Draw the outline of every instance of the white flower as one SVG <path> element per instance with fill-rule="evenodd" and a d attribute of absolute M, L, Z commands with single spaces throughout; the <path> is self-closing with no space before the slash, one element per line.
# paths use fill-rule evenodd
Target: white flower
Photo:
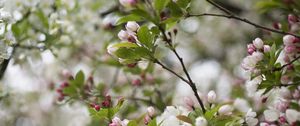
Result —
<path fill-rule="evenodd" d="M 258 86 L 258 83 L 259 85 L 262 81 L 262 77 L 261 76 L 257 76 L 259 77 L 256 77 L 250 81 L 249 80 L 246 84 L 246 88 L 248 95 L 249 96 L 253 96 L 257 90 Z"/>
<path fill-rule="evenodd" d="M 285 35 L 283 38 L 284 45 L 288 46 L 286 45 L 292 45 L 295 39 L 295 37 L 291 35 Z"/>
<path fill-rule="evenodd" d="M 267 110 L 266 110 L 262 113 L 264 113 L 265 120 L 271 122 L 276 121 L 279 117 L 279 112 L 275 110 L 271 110 L 269 109 Z"/>
<path fill-rule="evenodd" d="M 197 117 L 195 120 L 195 126 L 207 126 L 207 120 L 203 117 Z"/>
<path fill-rule="evenodd" d="M 269 45 L 264 45 L 263 50 L 264 48 L 264 53 L 270 52 L 271 48 Z"/>
<path fill-rule="evenodd" d="M 280 87 L 279 93 L 283 98 L 288 99 L 292 97 L 291 91 L 287 88 L 286 87 L 282 87 L 281 89 Z"/>
<path fill-rule="evenodd" d="M 247 100 L 241 98 L 237 98 L 237 100 L 236 98 L 233 104 L 234 108 L 235 108 L 240 111 L 243 112 L 247 112 L 249 109 L 250 108 L 248 103 Z"/>
<path fill-rule="evenodd" d="M 208 92 L 210 93 L 207 94 L 207 101 L 210 103 L 215 103 L 216 101 L 217 96 L 215 92 L 215 91 L 212 90 Z"/>
<path fill-rule="evenodd" d="M 251 126 L 256 126 L 258 122 L 258 119 L 255 118 L 257 114 L 255 113 L 257 112 L 253 112 L 252 109 L 249 109 L 247 113 L 246 114 L 245 120 L 248 125 Z"/>
<path fill-rule="evenodd" d="M 0 20 L 2 20 L 2 21 L 10 23 L 12 20 L 12 15 L 8 12 L 4 11 L 0 11 Z"/>
<path fill-rule="evenodd" d="M 136 32 L 140 26 L 134 21 L 130 21 L 128 22 L 127 22 L 126 26 L 125 26 L 127 30 L 132 32 Z"/>
<path fill-rule="evenodd" d="M 155 111 L 154 107 L 150 106 L 152 107 L 148 107 L 147 110 L 147 112 L 150 117 L 153 117 L 155 115 Z"/>
<path fill-rule="evenodd" d="M 228 105 L 224 105 L 220 107 L 218 111 L 219 114 L 222 115 L 228 115 L 232 114 L 233 108 L 232 106 Z"/>
<path fill-rule="evenodd" d="M 264 45 L 263 41 L 259 38 L 257 38 L 253 41 L 253 45 L 258 49 L 262 49 Z"/>
<path fill-rule="evenodd" d="M 241 65 L 243 69 L 247 70 L 251 70 L 255 69 L 256 64 L 257 64 L 256 60 L 253 59 L 255 58 L 251 55 L 248 56 L 243 59 L 243 60 Z"/>
<path fill-rule="evenodd" d="M 263 53 L 256 51 L 255 53 L 254 51 L 252 55 L 256 63 L 257 62 L 258 62 L 262 60 L 264 55 L 263 54 Z"/>
<path fill-rule="evenodd" d="M 290 124 L 291 124 L 297 121 L 298 120 L 300 120 L 300 113 L 297 111 L 293 109 L 287 109 L 286 112 L 286 118 L 289 123 Z"/>
<path fill-rule="evenodd" d="M 128 41 L 128 39 L 130 36 L 130 35 L 127 31 L 121 30 L 118 34 L 119 39 L 121 39 L 123 41 Z"/>

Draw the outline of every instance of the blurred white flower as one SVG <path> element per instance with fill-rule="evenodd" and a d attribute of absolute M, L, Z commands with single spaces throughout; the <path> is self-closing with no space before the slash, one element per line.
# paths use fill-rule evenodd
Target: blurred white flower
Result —
<path fill-rule="evenodd" d="M 207 124 L 208 124 L 206 119 L 205 118 L 200 116 L 201 117 L 197 117 L 195 120 L 195 126 L 207 126 Z"/>
<path fill-rule="evenodd" d="M 279 112 L 276 110 L 266 109 L 268 110 L 266 110 L 262 113 L 264 113 L 265 120 L 271 122 L 272 122 L 276 121 L 279 117 Z"/>
<path fill-rule="evenodd" d="M 253 112 L 252 109 L 249 109 L 247 113 L 246 114 L 245 119 L 246 123 L 250 126 L 256 126 L 258 122 L 258 119 L 255 118 L 257 114 L 255 113 L 257 112 Z"/>
<path fill-rule="evenodd" d="M 300 112 L 297 111 L 293 109 L 287 109 L 285 113 L 286 113 L 286 118 L 289 123 L 290 124 L 291 124 L 297 121 L 297 120 L 300 121 Z"/>
<path fill-rule="evenodd" d="M 231 115 L 233 110 L 233 107 L 229 105 L 224 105 L 220 107 L 218 111 L 219 114 L 222 115 Z"/>
<path fill-rule="evenodd" d="M 295 39 L 295 37 L 291 35 L 285 35 L 283 38 L 284 45 L 288 46 L 286 45 L 292 45 Z"/>
<path fill-rule="evenodd" d="M 212 90 L 208 92 L 210 93 L 207 94 L 207 101 L 210 103 L 215 103 L 217 98 L 217 96 L 215 92 L 215 91 Z"/>

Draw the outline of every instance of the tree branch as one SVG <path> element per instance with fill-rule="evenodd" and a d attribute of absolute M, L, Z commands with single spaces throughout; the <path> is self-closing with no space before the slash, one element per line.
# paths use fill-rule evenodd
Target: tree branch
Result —
<path fill-rule="evenodd" d="M 218 14 L 205 13 L 201 14 L 187 14 L 186 17 L 196 17 L 209 16 L 218 17 L 222 17 L 230 19 L 234 19 L 245 23 L 253 26 L 260 29 L 266 30 L 271 32 L 280 34 L 285 35 L 292 35 L 298 38 L 300 38 L 300 36 L 296 34 L 282 31 L 283 30 L 278 30 L 266 27 L 255 23 L 248 20 L 249 19 L 239 17 L 234 15 L 230 15 Z"/>
<path fill-rule="evenodd" d="M 273 72 L 282 70 L 284 68 L 292 64 L 299 59 L 300 59 L 300 55 L 288 63 L 283 65 L 284 66 L 280 66 L 282 67 L 272 69 Z"/>
<path fill-rule="evenodd" d="M 203 113 L 207 112 L 206 111 L 206 110 L 202 101 L 197 91 L 196 85 L 195 84 L 192 80 L 189 74 L 183 61 L 183 60 L 182 56 L 181 58 L 177 51 L 173 46 L 172 41 L 171 39 L 168 39 L 167 34 L 166 36 L 165 30 L 162 26 L 158 25 L 157 25 L 163 36 L 163 38 L 169 46 L 172 51 L 176 56 L 178 60 L 179 60 L 183 70 L 188 79 L 188 80 L 185 79 L 174 72 L 171 71 L 173 70 L 168 69 L 160 63 L 156 62 L 157 63 L 167 70 L 171 72 L 178 77 L 184 81 L 191 87 L 196 98 L 201 108 Z"/>

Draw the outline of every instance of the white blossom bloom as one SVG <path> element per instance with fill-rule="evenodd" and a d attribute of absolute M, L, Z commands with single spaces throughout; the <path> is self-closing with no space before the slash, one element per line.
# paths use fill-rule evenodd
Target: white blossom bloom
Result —
<path fill-rule="evenodd" d="M 264 45 L 264 43 L 260 38 L 256 38 L 253 42 L 253 45 L 258 49 L 262 49 Z"/>
<path fill-rule="evenodd" d="M 286 118 L 289 123 L 290 124 L 291 124 L 297 121 L 298 120 L 299 122 L 300 118 L 300 112 L 297 111 L 293 109 L 287 109 L 286 112 Z"/>
<path fill-rule="evenodd" d="M 233 107 L 229 105 L 224 105 L 220 107 L 218 111 L 219 114 L 222 115 L 231 115 L 233 110 Z"/>
<path fill-rule="evenodd" d="M 295 37 L 291 35 L 285 35 L 283 38 L 284 45 L 288 46 L 286 45 L 292 45 L 295 39 Z"/>
<path fill-rule="evenodd" d="M 207 101 L 210 103 L 215 103 L 217 98 L 217 96 L 215 92 L 215 91 L 212 90 L 208 92 L 210 93 L 207 94 Z"/>
<path fill-rule="evenodd" d="M 126 25 L 126 29 L 129 31 L 134 32 L 136 32 L 140 26 L 134 21 L 128 21 Z"/>
<path fill-rule="evenodd" d="M 207 126 L 207 124 L 208 124 L 206 119 L 203 117 L 197 117 L 195 120 L 195 126 Z"/>
<path fill-rule="evenodd" d="M 246 123 L 250 126 L 256 126 L 258 122 L 258 119 L 255 118 L 257 114 L 255 113 L 257 112 L 253 112 L 252 109 L 249 109 L 247 113 L 246 114 L 245 119 Z"/>
<path fill-rule="evenodd" d="M 264 114 L 265 120 L 270 122 L 274 122 L 275 121 L 279 118 L 280 114 L 279 112 L 275 110 L 268 109 L 263 112 Z"/>

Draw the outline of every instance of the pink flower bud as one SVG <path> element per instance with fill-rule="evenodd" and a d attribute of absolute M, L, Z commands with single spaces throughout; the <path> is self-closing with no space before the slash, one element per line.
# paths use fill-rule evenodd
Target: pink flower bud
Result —
<path fill-rule="evenodd" d="M 121 30 L 118 34 L 119 39 L 123 41 L 127 41 L 130 36 L 128 32 L 123 30 Z"/>
<path fill-rule="evenodd" d="M 150 106 L 152 107 L 148 107 L 147 110 L 147 112 L 150 117 L 153 117 L 155 115 L 155 111 L 154 107 Z"/>
<path fill-rule="evenodd" d="M 281 76 L 281 83 L 284 84 L 288 84 L 291 80 L 289 76 L 288 75 L 285 75 Z"/>
<path fill-rule="evenodd" d="M 215 103 L 216 101 L 217 96 L 215 92 L 212 90 L 213 91 L 209 91 L 209 93 L 207 95 L 207 101 L 210 103 Z"/>
<path fill-rule="evenodd" d="M 293 98 L 298 99 L 300 98 L 300 91 L 299 90 L 295 90 L 293 93 Z"/>
<path fill-rule="evenodd" d="M 126 28 L 127 30 L 132 32 L 136 32 L 140 26 L 134 21 L 129 21 L 128 23 L 127 21 Z"/>
<path fill-rule="evenodd" d="M 253 42 L 253 45 L 258 49 L 262 49 L 264 44 L 264 43 L 260 38 L 256 38 Z"/>
<path fill-rule="evenodd" d="M 264 45 L 264 49 L 263 47 L 264 51 L 264 53 L 270 52 L 271 48 L 269 45 Z"/>
<path fill-rule="evenodd" d="M 277 29 L 281 29 L 282 25 L 279 23 L 278 22 L 274 22 L 273 25 L 274 28 Z"/>
<path fill-rule="evenodd" d="M 294 53 L 296 50 L 296 46 L 292 45 L 287 45 L 286 47 L 285 45 L 284 51 L 288 54 Z"/>
<path fill-rule="evenodd" d="M 251 48 L 250 47 L 247 51 L 250 56 L 251 54 L 252 56 L 253 52 L 255 52 L 255 50 Z"/>
<path fill-rule="evenodd" d="M 289 14 L 288 17 L 288 21 L 290 24 L 294 24 L 294 23 L 298 22 L 298 20 L 296 16 L 292 14 Z"/>
<path fill-rule="evenodd" d="M 151 119 L 147 114 L 144 118 L 144 124 L 147 125 L 148 125 L 148 124 L 151 120 Z"/>
<path fill-rule="evenodd" d="M 137 4 L 137 0 L 119 0 L 120 4 L 125 7 L 131 7 L 136 5 Z"/>
<path fill-rule="evenodd" d="M 295 40 L 295 37 L 291 35 L 285 35 L 283 38 L 284 45 L 288 46 L 286 45 L 292 45 Z"/>
<path fill-rule="evenodd" d="M 136 86 L 140 86 L 141 84 L 141 80 L 139 79 L 134 79 L 136 80 L 132 80 L 132 85 Z"/>
<path fill-rule="evenodd" d="M 224 105 L 220 107 L 218 111 L 219 114 L 222 115 L 231 115 L 233 110 L 232 106 L 228 105 Z"/>

